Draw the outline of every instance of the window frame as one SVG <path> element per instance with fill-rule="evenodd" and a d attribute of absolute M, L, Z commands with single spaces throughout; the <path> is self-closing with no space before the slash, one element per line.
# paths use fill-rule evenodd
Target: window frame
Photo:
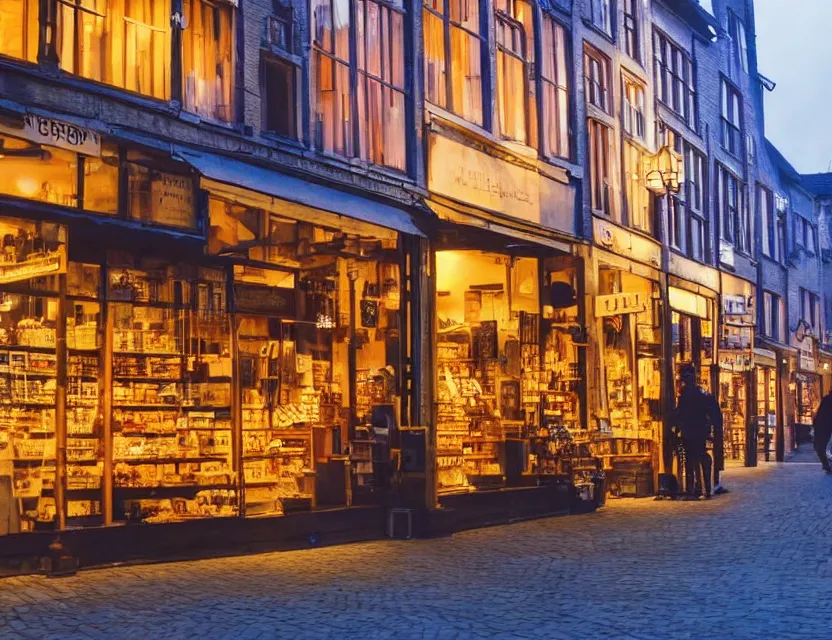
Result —
<path fill-rule="evenodd" d="M 740 158 L 742 154 L 743 139 L 742 134 L 744 117 L 743 110 L 744 106 L 742 96 L 735 86 L 724 77 L 721 79 L 720 108 L 721 132 L 721 142 L 723 147 L 727 152 L 735 157 Z"/>
<path fill-rule="evenodd" d="M 621 91 L 622 111 L 621 115 L 622 129 L 630 136 L 639 140 L 644 140 L 646 135 L 646 102 L 645 98 L 646 90 L 645 86 L 628 73 L 622 71 L 621 78 L 622 87 Z M 633 105 L 630 99 L 631 95 L 631 90 L 634 91 L 637 99 L 640 93 L 640 105 Z"/>
<path fill-rule="evenodd" d="M 571 50 L 571 33 L 566 25 L 547 12 L 542 12 L 541 31 L 549 31 L 554 45 L 551 52 L 547 52 L 544 47 L 547 38 L 541 33 L 540 40 L 541 56 L 552 55 L 551 64 L 555 79 L 550 79 L 545 76 L 546 65 L 542 59 L 539 66 L 538 80 L 540 84 L 539 97 L 540 126 L 541 130 L 539 137 L 541 154 L 547 158 L 559 158 L 569 160 L 573 155 L 571 122 L 572 122 L 570 89 L 572 85 L 571 78 L 572 61 Z M 552 106 L 556 112 L 552 118 L 555 122 L 554 130 L 549 126 L 550 110 L 547 99 L 547 87 L 553 92 L 554 98 Z M 565 149 L 565 153 L 550 153 L 549 148 Z M 552 134 L 555 139 L 552 143 Z"/>
<path fill-rule="evenodd" d="M 716 203 L 719 217 L 720 231 L 720 236 L 723 240 L 732 244 L 737 251 L 746 255 L 751 255 L 751 222 L 748 207 L 747 187 L 733 172 L 717 161 L 716 166 L 717 179 L 715 187 Z"/>
<path fill-rule="evenodd" d="M 696 89 L 697 70 L 695 60 L 678 44 L 658 28 L 653 29 L 654 82 L 656 99 L 680 117 L 693 132 L 699 131 L 698 114 L 699 116 L 698 97 Z M 682 69 L 678 69 L 681 63 Z"/>
<path fill-rule="evenodd" d="M 624 197 L 626 217 L 625 221 L 627 226 L 640 232 L 653 236 L 656 232 L 656 225 L 654 220 L 652 199 L 649 190 L 645 187 L 646 182 L 644 174 L 644 162 L 646 154 L 639 145 L 625 139 L 622 144 L 622 175 L 625 181 Z M 634 204 L 646 205 L 646 210 L 642 214 L 636 215 Z M 632 163 L 636 165 L 634 173 L 638 177 L 634 180 L 630 174 L 633 169 Z"/>
<path fill-rule="evenodd" d="M 783 322 L 781 315 L 783 308 L 783 302 L 782 297 L 775 293 L 767 290 L 763 292 L 763 335 L 778 342 L 782 342 L 784 337 L 781 333 Z"/>
<path fill-rule="evenodd" d="M 749 74 L 749 59 L 745 24 L 733 10 L 729 9 L 727 13 L 728 27 L 727 31 L 731 40 L 732 58 L 742 72 Z"/>
<path fill-rule="evenodd" d="M 612 190 L 612 176 L 613 172 L 612 163 L 613 151 L 611 147 L 612 143 L 612 128 L 600 120 L 589 118 L 587 127 L 588 145 L 588 155 L 590 167 L 590 205 L 593 212 L 599 215 L 612 219 L 614 218 Z M 597 157 L 600 151 L 601 157 Z"/>
<path fill-rule="evenodd" d="M 778 253 L 777 228 L 776 212 L 774 210 L 773 191 L 760 184 L 757 189 L 758 212 L 758 216 L 761 226 L 761 242 L 763 255 L 775 261 L 779 259 Z"/>
<path fill-rule="evenodd" d="M 495 55 L 497 67 L 497 75 L 494 81 L 497 133 L 501 138 L 529 145 L 537 135 L 531 126 L 534 119 L 533 108 L 535 97 L 532 92 L 534 85 L 530 78 L 530 70 L 535 64 L 534 52 L 537 36 L 534 24 L 534 14 L 537 9 L 536 3 L 532 0 L 523 0 L 531 12 L 530 17 L 532 24 L 528 26 L 522 23 L 517 15 L 515 0 L 502 0 L 512 10 L 509 12 L 499 8 L 494 2 L 495 42 Z M 523 120 L 523 136 L 521 140 L 503 128 L 508 128 L 507 107 L 501 108 L 501 99 L 507 104 L 506 97 L 514 94 L 515 89 L 500 86 L 501 80 L 506 83 L 508 74 L 500 72 L 501 56 L 519 62 L 522 68 L 522 84 L 523 107 L 521 115 Z M 508 46 L 499 35 L 507 30 L 512 33 L 512 46 Z M 515 31 L 520 42 L 519 53 L 513 45 Z M 513 119 L 518 118 L 516 113 Z M 502 95 L 505 89 L 506 95 Z"/>
<path fill-rule="evenodd" d="M 281 55 L 276 55 L 268 51 L 261 51 L 261 90 L 262 130 L 267 133 L 292 140 L 299 140 L 301 133 L 301 120 L 298 105 L 298 91 L 301 80 L 300 69 L 296 62 Z M 266 70 L 269 65 L 279 65 L 285 67 L 287 72 L 291 72 L 292 78 L 291 95 L 285 99 L 292 108 L 291 127 L 293 131 L 287 134 L 280 132 L 273 128 L 269 127 L 269 114 L 272 109 L 269 100 L 269 93 L 267 89 L 267 74 Z"/>
<path fill-rule="evenodd" d="M 641 64 L 642 62 L 642 48 L 641 44 L 642 36 L 641 21 L 642 11 L 641 0 L 622 0 L 623 20 L 623 41 L 625 53 L 632 59 Z"/>
<path fill-rule="evenodd" d="M 598 109 L 608 115 L 612 115 L 613 107 L 613 99 L 611 81 L 611 71 L 612 67 L 610 58 L 585 42 L 583 51 L 584 67 L 584 76 L 586 99 L 586 103 Z M 597 82 L 592 76 L 593 63 L 598 70 L 598 77 Z M 596 94 L 600 99 L 601 105 L 593 99 Z"/>
<path fill-rule="evenodd" d="M 615 37 L 615 28 L 613 16 L 615 16 L 615 0 L 590 0 L 590 21 L 593 27 L 605 35 L 612 39 Z"/>

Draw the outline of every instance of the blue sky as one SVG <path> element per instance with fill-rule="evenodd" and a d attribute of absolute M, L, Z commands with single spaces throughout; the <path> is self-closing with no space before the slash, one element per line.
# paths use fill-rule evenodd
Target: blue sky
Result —
<path fill-rule="evenodd" d="M 832 74 L 830 68 L 832 57 L 832 0 L 755 0 L 759 72 L 777 83 L 774 93 L 766 93 L 766 134 L 799 172 L 808 173 L 832 171 Z"/>

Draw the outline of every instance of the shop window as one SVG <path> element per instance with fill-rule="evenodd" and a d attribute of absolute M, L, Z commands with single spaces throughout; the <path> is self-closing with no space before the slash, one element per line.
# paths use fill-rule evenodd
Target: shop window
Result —
<path fill-rule="evenodd" d="M 56 148 L 43 146 L 8 136 L 0 136 L 0 192 L 9 195 L 74 208 L 78 203 L 78 160 L 76 154 Z"/>
<path fill-rule="evenodd" d="M 285 60 L 272 56 L 268 56 L 263 58 L 264 110 L 264 129 L 268 131 L 287 138 L 297 138 L 298 134 L 297 123 L 297 101 L 296 90 L 298 70 L 295 65 Z"/>
<path fill-rule="evenodd" d="M 570 158 L 569 113 L 568 90 L 569 83 L 568 60 L 567 50 L 569 45 L 566 30 L 559 22 L 544 13 L 542 29 L 542 46 L 543 58 L 541 66 L 542 104 L 544 124 L 543 129 L 543 153 L 548 157 L 555 157 Z"/>
<path fill-rule="evenodd" d="M 611 150 L 610 129 L 596 120 L 589 120 L 590 167 L 591 189 L 591 204 L 592 210 L 609 216 L 613 216 L 611 173 L 610 161 L 611 157 L 610 150 Z"/>
<path fill-rule="evenodd" d="M 402 3 L 384 3 L 373 0 L 313 0 L 313 83 L 315 100 L 314 133 L 316 147 L 321 151 L 348 157 L 359 157 L 366 161 L 404 171 L 406 167 L 406 144 L 404 70 L 404 16 Z M 351 91 L 351 73 L 357 73 L 357 95 Z M 350 45 L 353 40 L 357 43 L 353 58 Z"/>
<path fill-rule="evenodd" d="M 611 112 L 610 85 L 610 59 L 593 48 L 585 45 L 584 52 L 584 73 L 585 77 L 587 102 L 607 113 Z"/>
<path fill-rule="evenodd" d="M 114 145 L 104 143 L 101 148 L 101 157 L 83 157 L 83 208 L 88 211 L 106 214 L 115 215 L 119 214 L 119 191 L 120 157 L 119 149 Z"/>
<path fill-rule="evenodd" d="M 196 225 L 196 211 L 193 179 L 191 175 L 176 172 L 179 167 L 174 163 L 167 162 L 163 159 L 145 155 L 138 152 L 128 151 L 126 165 L 128 188 L 128 216 L 133 219 L 160 225 L 193 229 Z"/>
<path fill-rule="evenodd" d="M 183 107 L 188 110 L 207 118 L 229 123 L 233 120 L 234 62 L 233 8 L 221 2 L 214 3 L 207 0 L 184 0 L 183 13 L 187 20 L 187 28 L 182 31 L 183 60 Z"/>
<path fill-rule="evenodd" d="M 160 99 L 168 99 L 170 95 L 170 5 L 168 0 L 153 2 L 120 2 L 116 0 L 58 0 L 55 46 L 61 69 L 83 77 Z M 186 40 L 192 26 L 184 31 Z"/>
<path fill-rule="evenodd" d="M 622 75 L 623 91 L 622 122 L 625 132 L 634 137 L 643 139 L 645 135 L 645 108 L 644 87 L 626 75 Z"/>
<path fill-rule="evenodd" d="M 38 0 L 4 0 L 0 5 L 0 55 L 3 55 L 33 62 L 37 62 L 38 40 L 38 24 L 39 4 Z"/>
<path fill-rule="evenodd" d="M 533 17 L 531 5 L 523 0 L 495 0 L 497 43 L 497 110 L 500 134 L 504 137 L 524 143 L 529 142 L 528 136 L 534 129 L 533 122 L 527 122 L 527 115 L 533 118 L 534 100 L 534 87 L 527 82 L 528 74 L 528 66 L 534 63 Z"/>
<path fill-rule="evenodd" d="M 635 146 L 625 141 L 624 146 L 624 170 L 626 181 L 625 197 L 630 226 L 650 234 L 654 232 L 654 227 L 652 217 L 650 192 L 646 189 L 646 179 L 644 173 L 644 167 L 645 159 L 643 153 Z"/>
<path fill-rule="evenodd" d="M 425 0 L 423 12 L 425 81 L 426 100 L 449 110 L 477 125 L 483 125 L 483 82 L 482 59 L 485 40 L 479 1 L 475 0 L 451 0 L 448 5 L 450 12 L 446 13 L 444 0 Z"/>

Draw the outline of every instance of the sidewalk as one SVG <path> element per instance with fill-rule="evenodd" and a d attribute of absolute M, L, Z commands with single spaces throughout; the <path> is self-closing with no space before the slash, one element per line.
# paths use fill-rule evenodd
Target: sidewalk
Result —
<path fill-rule="evenodd" d="M 817 455 L 812 444 L 801 444 L 786 460 L 786 462 L 793 463 L 812 463 L 820 465 Z"/>

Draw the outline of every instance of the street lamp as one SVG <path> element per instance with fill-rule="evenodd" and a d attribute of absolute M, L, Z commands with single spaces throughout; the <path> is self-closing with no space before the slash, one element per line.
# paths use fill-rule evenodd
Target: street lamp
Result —
<path fill-rule="evenodd" d="M 684 169 L 681 155 L 668 146 L 664 146 L 650 160 L 650 168 L 646 175 L 646 186 L 652 192 L 658 195 L 664 195 L 671 191 L 675 192 L 679 190 L 681 184 L 684 180 Z"/>

